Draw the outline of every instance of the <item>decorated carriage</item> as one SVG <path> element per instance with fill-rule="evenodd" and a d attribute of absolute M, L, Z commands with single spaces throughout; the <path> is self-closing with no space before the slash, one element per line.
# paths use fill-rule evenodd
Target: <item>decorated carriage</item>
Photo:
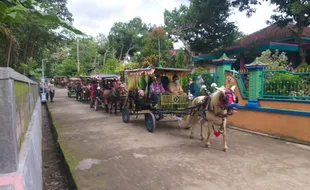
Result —
<path fill-rule="evenodd" d="M 55 86 L 59 88 L 65 88 L 66 84 L 65 83 L 65 77 L 63 76 L 55 76 L 53 77 L 55 85 Z"/>
<path fill-rule="evenodd" d="M 80 76 L 79 78 L 81 82 L 77 85 L 77 89 L 76 98 L 78 101 L 88 102 L 90 99 L 90 93 L 89 84 L 90 84 L 92 79 L 91 76 Z"/>
<path fill-rule="evenodd" d="M 188 115 L 189 111 L 188 107 L 189 107 L 191 101 L 189 96 L 184 93 L 182 94 L 173 94 L 168 92 L 168 88 L 169 84 L 173 80 L 174 76 L 183 76 L 188 74 L 192 71 L 187 69 L 169 68 L 149 67 L 147 68 L 143 68 L 130 70 L 126 70 L 125 74 L 127 81 L 128 90 L 122 111 L 122 118 L 123 122 L 128 123 L 130 120 L 130 116 L 135 115 L 138 119 L 138 115 L 144 115 L 146 124 L 146 127 L 149 132 L 153 132 L 156 127 L 156 120 L 158 121 L 164 118 L 164 115 L 170 114 L 175 115 L 179 118 L 184 115 Z M 160 93 L 158 99 L 155 101 L 151 99 L 150 89 L 152 82 L 156 80 L 156 76 L 160 76 L 161 83 L 166 93 Z"/>
<path fill-rule="evenodd" d="M 120 81 L 120 77 L 119 75 L 109 74 L 103 74 L 99 75 L 91 76 L 97 80 L 97 83 L 93 83 L 91 89 L 94 91 L 91 91 L 91 98 L 90 107 L 92 107 L 97 111 L 100 107 L 104 108 L 108 113 L 109 109 L 111 113 L 114 106 L 115 110 L 115 114 L 118 108 L 119 110 L 121 105 L 122 107 L 121 101 L 122 97 L 126 97 L 123 95 L 124 89 Z"/>
<path fill-rule="evenodd" d="M 80 79 L 78 78 L 70 77 L 72 78 L 68 78 L 67 83 L 67 93 L 68 97 L 76 97 L 77 93 L 77 87 L 80 82 Z"/>

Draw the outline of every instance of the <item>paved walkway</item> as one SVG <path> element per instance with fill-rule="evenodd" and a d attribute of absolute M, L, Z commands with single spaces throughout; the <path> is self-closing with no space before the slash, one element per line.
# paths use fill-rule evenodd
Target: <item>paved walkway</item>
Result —
<path fill-rule="evenodd" d="M 79 189 L 86 190 L 158 190 L 162 189 L 175 190 L 218 190 L 222 189 L 237 190 L 301 190 L 310 189 L 310 148 L 303 146 L 232 130 L 228 130 L 228 145 L 229 149 L 227 153 L 222 152 L 222 139 L 211 138 L 211 148 L 207 149 L 198 139 L 200 133 L 196 133 L 196 139 L 189 139 L 189 131 L 178 128 L 175 122 L 162 121 L 153 134 L 146 131 L 143 118 L 139 119 L 134 119 L 128 124 L 123 123 L 120 116 L 109 115 L 102 110 L 96 112 L 87 105 L 65 96 L 66 91 L 57 88 L 55 102 L 48 105 L 58 132 L 60 144 L 68 161 Z"/>

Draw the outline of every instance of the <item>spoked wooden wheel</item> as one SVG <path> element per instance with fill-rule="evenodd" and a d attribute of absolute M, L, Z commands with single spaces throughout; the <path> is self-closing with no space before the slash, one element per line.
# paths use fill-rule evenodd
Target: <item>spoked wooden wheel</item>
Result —
<path fill-rule="evenodd" d="M 150 132 L 154 132 L 156 127 L 156 121 L 155 117 L 153 113 L 148 113 L 146 114 L 145 115 L 146 129 Z"/>
<path fill-rule="evenodd" d="M 124 107 L 122 110 L 122 119 L 124 123 L 128 123 L 130 120 L 130 116 L 128 107 Z"/>

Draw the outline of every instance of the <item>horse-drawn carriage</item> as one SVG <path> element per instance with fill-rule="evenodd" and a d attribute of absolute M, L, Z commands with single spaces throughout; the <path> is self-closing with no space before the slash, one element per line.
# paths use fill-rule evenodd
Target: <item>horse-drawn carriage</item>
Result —
<path fill-rule="evenodd" d="M 80 79 L 78 78 L 71 77 L 68 79 L 67 86 L 67 93 L 68 97 L 76 97 L 77 93 L 77 87 L 80 82 Z"/>
<path fill-rule="evenodd" d="M 97 79 L 96 83 L 92 83 L 91 86 L 92 84 L 90 95 L 91 102 L 90 103 L 90 107 L 92 107 L 97 111 L 100 107 L 105 108 L 106 111 L 112 113 L 112 110 L 114 106 L 115 112 L 116 115 L 117 110 L 121 108 L 123 100 L 125 96 L 124 91 L 125 93 L 125 88 L 123 84 L 120 81 L 120 76 L 118 75 L 110 74 L 106 74 L 104 75 L 98 75 L 93 78 Z"/>
<path fill-rule="evenodd" d="M 76 99 L 79 101 L 88 102 L 90 98 L 90 91 L 89 86 L 91 82 L 92 79 L 91 76 L 80 76 L 79 79 L 80 77 L 80 82 L 81 83 L 77 84 L 77 88 Z"/>
<path fill-rule="evenodd" d="M 60 88 L 64 88 L 66 84 L 65 83 L 65 77 L 63 76 L 55 76 L 54 78 L 53 76 L 54 82 L 56 87 Z"/>
<path fill-rule="evenodd" d="M 192 71 L 187 69 L 167 68 L 157 68 L 159 67 L 152 68 L 148 68 L 143 68 L 139 69 L 127 70 L 125 72 L 128 87 L 128 91 L 124 105 L 122 111 L 122 116 L 123 122 L 128 123 L 131 115 L 136 115 L 137 118 L 139 114 L 140 115 L 144 115 L 146 124 L 146 127 L 149 132 L 153 132 L 156 127 L 156 121 L 161 120 L 165 114 L 170 114 L 178 116 L 180 118 L 184 115 L 188 115 L 189 111 L 188 107 L 189 107 L 191 102 L 189 96 L 184 93 L 179 94 L 175 94 L 167 92 L 169 84 L 175 76 L 180 76 L 188 74 Z M 155 101 L 151 99 L 150 89 L 152 82 L 156 80 L 156 76 L 160 76 L 162 85 L 164 89 L 167 93 L 160 93 L 158 97 Z"/>

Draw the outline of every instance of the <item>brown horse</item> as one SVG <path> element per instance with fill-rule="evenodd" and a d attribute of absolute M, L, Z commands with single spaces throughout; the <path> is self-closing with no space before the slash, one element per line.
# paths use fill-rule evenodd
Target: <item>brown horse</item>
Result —
<path fill-rule="evenodd" d="M 114 108 L 115 116 L 117 113 L 117 107 L 122 108 L 123 105 L 122 105 L 126 95 L 126 90 L 125 85 L 121 84 L 118 86 L 116 86 L 111 89 L 110 93 L 107 98 L 107 101 L 109 105 L 110 114 L 112 114 L 112 110 L 114 106 Z"/>
<path fill-rule="evenodd" d="M 193 138 L 194 128 L 197 123 L 200 122 L 201 128 L 201 140 L 205 142 L 207 147 L 211 146 L 209 141 L 211 135 L 212 127 L 216 135 L 223 134 L 223 143 L 224 145 L 223 150 L 226 152 L 228 148 L 226 140 L 226 129 L 227 117 L 229 112 L 227 107 L 230 102 L 226 101 L 229 99 L 227 92 L 227 90 L 234 93 L 235 86 L 233 86 L 229 89 L 227 89 L 223 86 L 219 88 L 217 88 L 216 84 L 211 84 L 212 87 L 216 88 L 216 90 L 213 94 L 204 96 L 199 96 L 194 99 L 192 103 L 191 107 L 196 107 L 190 111 L 191 113 L 186 119 L 183 123 L 179 122 L 180 126 L 184 128 L 191 128 L 190 138 Z M 208 131 L 207 138 L 205 138 L 204 129 L 204 124 L 207 123 L 208 127 Z M 219 132 L 214 130 L 214 125 L 220 126 Z"/>

